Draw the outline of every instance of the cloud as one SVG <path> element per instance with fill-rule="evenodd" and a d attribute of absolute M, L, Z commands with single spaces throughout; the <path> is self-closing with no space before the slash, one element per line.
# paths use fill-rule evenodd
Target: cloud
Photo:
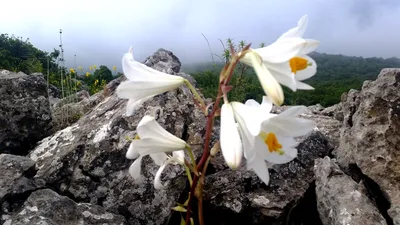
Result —
<path fill-rule="evenodd" d="M 400 52 L 393 48 L 400 36 L 399 31 L 392 27 L 397 27 L 400 20 L 399 0 L 245 0 L 206 0 L 198 1 L 176 0 L 115 0 L 111 1 L 79 0 L 38 0 L 34 1 L 14 0 L 2 6 L 0 17 L 0 31 L 28 38 L 38 48 L 50 51 L 59 46 L 59 29 L 63 29 L 63 41 L 67 66 L 73 66 L 74 57 L 76 53 L 77 64 L 86 67 L 94 64 L 120 67 L 122 56 L 132 44 L 136 60 L 143 60 L 159 48 L 163 48 L 173 51 L 183 63 L 211 61 L 210 52 L 202 33 L 208 38 L 212 51 L 217 54 L 222 54 L 222 48 L 218 39 L 232 38 L 236 41 L 245 40 L 252 43 L 255 48 L 260 42 L 271 43 L 284 32 L 297 24 L 298 18 L 307 13 L 311 19 L 305 37 L 321 40 L 321 45 L 318 51 L 330 53 L 340 53 L 350 55 L 375 56 L 400 56 Z"/>
<path fill-rule="evenodd" d="M 358 25 L 360 29 L 365 29 L 371 27 L 375 21 L 384 14 L 389 13 L 398 8 L 400 4 L 400 0 L 351 0 L 350 14 L 356 18 Z"/>

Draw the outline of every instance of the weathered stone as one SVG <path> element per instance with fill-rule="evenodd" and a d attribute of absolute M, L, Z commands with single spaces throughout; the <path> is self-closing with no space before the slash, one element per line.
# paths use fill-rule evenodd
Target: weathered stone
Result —
<path fill-rule="evenodd" d="M 61 194 L 69 196 L 79 202 L 88 202 L 102 206 L 107 210 L 113 213 L 124 215 L 128 224 L 165 224 L 168 220 L 173 207 L 186 186 L 186 179 L 180 166 L 170 166 L 164 171 L 163 182 L 169 182 L 168 188 L 156 191 L 153 187 L 153 179 L 158 168 L 149 157 L 144 157 L 142 164 L 142 179 L 133 181 L 127 170 L 133 161 L 124 158 L 130 142 L 127 138 L 133 138 L 136 133 L 135 129 L 141 118 L 147 114 L 155 114 L 158 122 L 171 133 L 185 140 L 192 145 L 196 153 L 203 143 L 202 136 L 204 132 L 205 118 L 201 112 L 195 106 L 189 89 L 185 87 L 156 96 L 142 104 L 131 117 L 125 116 L 127 100 L 118 98 L 114 90 L 117 85 L 117 81 L 110 84 L 110 95 L 106 97 L 96 106 L 88 112 L 74 124 L 41 141 L 29 156 L 36 162 L 38 171 L 36 177 L 43 179 Z M 164 62 L 168 66 L 178 64 L 178 62 Z"/>
<path fill-rule="evenodd" d="M 247 171 L 245 164 L 235 171 L 228 169 L 219 171 L 206 177 L 205 200 L 210 203 L 212 207 L 222 210 L 228 210 L 237 214 L 239 213 L 250 214 L 248 224 L 256 224 L 267 221 L 275 224 L 283 221 L 286 211 L 300 200 L 314 179 L 313 167 L 314 159 L 328 155 L 332 147 L 329 141 L 319 131 L 314 131 L 309 135 L 299 139 L 298 152 L 298 157 L 289 163 L 280 165 L 273 165 L 270 169 L 270 184 L 267 186 L 259 179 L 253 171 Z"/>
<path fill-rule="evenodd" d="M 325 108 L 321 105 L 319 104 L 315 104 L 317 105 L 312 105 L 308 106 L 308 110 L 312 113 L 316 114 L 320 114 Z"/>
<path fill-rule="evenodd" d="M 326 138 L 331 142 L 333 149 L 336 149 L 339 145 L 340 133 L 340 129 L 342 125 L 342 122 L 336 119 L 329 116 L 323 115 L 324 114 L 320 111 L 316 113 L 316 111 L 311 109 L 308 106 L 308 112 L 301 115 L 300 116 L 300 117 L 312 120 L 316 122 L 317 126 L 316 130 L 320 131 L 325 137 Z"/>
<path fill-rule="evenodd" d="M 328 107 L 321 111 L 321 114 L 327 116 L 331 117 L 339 121 L 343 121 L 343 115 L 341 103 L 340 103 L 333 105 L 329 107 Z"/>
<path fill-rule="evenodd" d="M 104 94 L 104 90 L 101 91 L 91 96 L 90 96 L 88 92 L 84 90 L 82 90 L 73 95 L 69 96 L 69 97 L 62 100 L 56 105 L 52 111 L 54 127 L 54 131 L 57 131 L 63 129 L 79 120 L 80 118 L 92 109 L 98 104 L 105 98 Z"/>
<path fill-rule="evenodd" d="M 144 62 L 145 66 L 146 65 L 162 72 L 171 74 L 178 73 L 180 72 L 181 64 L 178 58 L 170 51 L 160 48 L 160 49 L 156 51 L 153 55 L 149 56 Z"/>
<path fill-rule="evenodd" d="M 34 146 L 36 142 L 50 134 L 51 128 L 51 115 L 47 91 L 46 82 L 42 76 L 31 76 L 21 73 L 15 73 L 1 69 L 0 74 L 0 153 L 9 153 L 21 155 L 26 155 L 30 149 Z"/>
<path fill-rule="evenodd" d="M 5 154 L 0 154 L 0 199 L 1 209 L 0 211 L 3 216 L 5 216 L 11 212 L 21 204 L 20 200 L 20 196 L 26 195 L 35 190 L 44 186 L 45 182 L 40 179 L 36 179 L 32 178 L 34 175 L 35 170 L 34 169 L 35 165 L 33 161 L 29 158 L 21 156 Z"/>
<path fill-rule="evenodd" d="M 352 91 L 342 97 L 342 104 L 344 116 L 344 123 L 341 132 L 341 139 L 340 146 L 337 151 L 338 161 L 341 166 L 346 167 L 352 164 L 356 164 L 362 171 L 366 175 L 375 181 L 383 190 L 389 198 L 391 203 L 391 207 L 388 212 L 396 225 L 400 225 L 400 132 L 400 69 L 383 69 L 375 81 L 365 82 L 360 92 Z"/>
<path fill-rule="evenodd" d="M 363 185 L 357 183 L 350 177 L 343 173 L 339 166 L 328 157 L 323 158 L 325 159 L 316 159 L 314 168 L 316 180 L 316 186 L 317 204 L 320 217 L 324 224 L 335 225 L 351 224 L 358 225 L 377 225 L 379 224 L 384 225 L 387 223 L 378 210 L 365 194 Z"/>
<path fill-rule="evenodd" d="M 94 224 L 123 225 L 127 223 L 126 222 L 123 216 L 114 214 L 108 212 L 102 207 L 86 203 L 76 203 L 67 197 L 58 195 L 56 192 L 48 189 L 42 189 L 44 190 L 39 190 L 32 193 L 24 204 L 21 210 L 15 213 L 2 224 L 5 225 L 11 225 L 15 224 L 22 225 L 41 225 L 45 224 L 50 225 L 67 225 Z"/>

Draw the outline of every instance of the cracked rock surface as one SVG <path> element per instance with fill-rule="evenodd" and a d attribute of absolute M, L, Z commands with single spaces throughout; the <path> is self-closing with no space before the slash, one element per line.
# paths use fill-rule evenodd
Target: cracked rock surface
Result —
<path fill-rule="evenodd" d="M 157 122 L 171 133 L 185 140 L 193 146 L 195 152 L 201 147 L 204 130 L 205 118 L 195 106 L 189 89 L 185 87 L 159 95 L 147 101 L 138 108 L 132 116 L 125 116 L 127 100 L 118 98 L 115 92 L 116 87 L 125 78 L 120 78 L 109 83 L 107 87 L 111 93 L 75 123 L 42 140 L 29 156 L 36 163 L 37 173 L 35 177 L 43 179 L 60 194 L 68 196 L 77 202 L 85 202 L 102 206 L 111 213 L 123 215 L 127 220 L 127 224 L 164 224 L 168 221 L 171 211 L 186 186 L 186 179 L 180 166 L 168 166 L 162 178 L 169 187 L 163 190 L 154 190 L 153 182 L 158 166 L 147 156 L 142 159 L 142 180 L 133 180 L 127 171 L 133 160 L 126 159 L 125 155 L 130 144 L 129 138 L 134 138 L 136 134 L 136 127 L 142 117 L 147 114 L 155 115 Z M 173 61 L 172 53 L 159 50 L 152 58 L 152 66 L 174 68 L 181 63 Z M 161 55 L 163 60 L 157 63 L 156 59 Z"/>
<path fill-rule="evenodd" d="M 19 155 L 25 155 L 33 148 L 36 143 L 51 133 L 52 125 L 52 119 L 47 90 L 46 81 L 42 75 L 27 75 L 21 72 L 16 73 L 5 70 L 0 70 L 0 153 L 7 153 Z"/>
<path fill-rule="evenodd" d="M 41 225 L 45 224 L 50 225 L 94 225 L 99 224 L 118 225 L 122 225 L 126 224 L 123 216 L 113 214 L 108 212 L 102 207 L 86 203 L 77 203 L 67 197 L 58 195 L 56 192 L 48 189 L 44 189 L 33 192 L 25 202 L 21 210 L 17 212 L 3 223 L 3 225 L 12 225 L 16 224 L 21 225 Z"/>
<path fill-rule="evenodd" d="M 84 110 L 79 111 L 82 116 L 75 122 L 37 142 L 33 142 L 35 147 L 14 149 L 13 154 L 23 151 L 28 157 L 5 154 L 0 154 L 0 183 L 1 223 L 5 225 L 18 224 L 66 224 L 95 224 L 174 225 L 180 223 L 181 213 L 171 213 L 171 208 L 185 201 L 189 189 L 185 174 L 181 167 L 169 165 L 163 174 L 162 181 L 167 188 L 156 191 L 153 186 L 154 177 L 158 168 L 149 157 L 143 157 L 141 179 L 133 180 L 127 171 L 133 160 L 126 159 L 125 155 L 132 138 L 136 135 L 136 127 L 143 115 L 153 115 L 163 128 L 192 145 L 196 157 L 201 155 L 206 118 L 193 102 L 193 97 L 188 88 L 184 87 L 156 96 L 141 104 L 132 116 L 125 116 L 127 100 L 118 98 L 114 90 L 126 78 L 120 77 L 107 84 L 107 88 L 95 95 L 83 98 L 76 104 Z M 231 225 L 247 224 L 251 225 L 272 224 L 308 225 L 353 224 L 390 224 L 400 225 L 399 148 L 400 144 L 399 99 L 400 69 L 384 69 L 376 81 L 365 82 L 361 91 L 352 90 L 342 96 L 342 102 L 327 108 L 317 105 L 308 107 L 308 111 L 300 116 L 316 121 L 317 127 L 309 134 L 297 139 L 299 153 L 296 159 L 287 164 L 270 166 L 270 184 L 265 186 L 252 171 L 247 171 L 244 164 L 236 171 L 228 169 L 220 152 L 210 163 L 204 191 L 204 209 L 206 224 Z M 146 65 L 167 73 L 184 77 L 195 84 L 194 78 L 180 71 L 181 62 L 172 52 L 160 49 L 144 61 Z M 216 119 L 211 145 L 219 138 L 219 123 Z M 0 122 L 0 144 L 4 144 L 4 128 Z M 273 113 L 279 113 L 291 106 L 274 107 Z M 13 85 L 26 78 L 20 74 L 16 83 L 6 81 Z M 198 210 L 193 203 L 194 217 Z M 30 96 L 37 94 L 33 88 Z"/>
<path fill-rule="evenodd" d="M 316 159 L 314 168 L 316 179 L 316 185 L 317 205 L 320 217 L 324 224 L 337 225 L 349 224 L 376 225 L 383 225 L 387 224 L 385 220 L 378 210 L 370 200 L 365 193 L 364 186 L 355 182 L 352 178 L 346 175 L 333 160 L 328 157 L 321 159 Z"/>
<path fill-rule="evenodd" d="M 344 95 L 342 104 L 344 119 L 341 131 L 340 145 L 337 151 L 337 156 L 338 162 L 342 167 L 346 168 L 353 164 L 357 165 L 365 175 L 374 180 L 380 187 L 388 198 L 391 206 L 388 212 L 392 218 L 395 225 L 400 225 L 400 90 L 400 69 L 383 69 L 375 81 L 364 82 L 361 91 L 351 91 L 346 95 Z"/>

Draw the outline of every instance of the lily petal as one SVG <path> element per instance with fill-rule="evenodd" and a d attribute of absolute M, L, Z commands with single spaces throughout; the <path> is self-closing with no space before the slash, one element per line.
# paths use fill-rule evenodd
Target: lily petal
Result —
<path fill-rule="evenodd" d="M 164 164 L 160 166 L 160 167 L 156 173 L 154 181 L 154 188 L 158 190 L 159 189 L 165 188 L 164 187 L 164 186 L 161 182 L 161 177 L 162 173 L 167 165 L 168 165 L 168 162 L 165 162 Z"/>
<path fill-rule="evenodd" d="M 261 105 L 262 110 L 266 113 L 270 113 L 272 109 L 273 105 L 271 99 L 267 96 L 263 96 L 262 102 Z"/>
<path fill-rule="evenodd" d="M 159 153 L 154 153 L 150 154 L 150 156 L 153 160 L 156 165 L 160 166 L 164 164 L 167 159 L 167 155 L 165 153 L 161 152 Z"/>
<path fill-rule="evenodd" d="M 126 154 L 126 158 L 131 159 L 136 159 L 138 156 L 139 158 L 139 154 L 132 143 L 131 141 L 131 143 Z"/>
<path fill-rule="evenodd" d="M 305 55 L 300 57 L 307 59 L 308 63 L 310 63 L 310 66 L 309 66 L 304 70 L 297 71 L 295 76 L 296 80 L 297 80 L 301 81 L 309 78 L 315 75 L 317 71 L 317 66 L 316 62 L 310 57 Z"/>
<path fill-rule="evenodd" d="M 277 134 L 285 136 L 290 136 L 294 137 L 306 135 L 307 134 L 314 129 L 316 125 L 314 121 L 306 119 L 300 118 L 288 118 L 277 116 L 272 118 L 266 121 L 261 126 L 265 128 L 264 129 Z"/>
<path fill-rule="evenodd" d="M 252 50 L 259 54 L 264 62 L 271 63 L 282 63 L 287 62 L 292 58 L 299 54 L 302 49 L 304 49 L 306 42 L 304 39 L 300 38 L 289 38 L 287 39 L 279 40 L 268 46 L 263 48 Z"/>
<path fill-rule="evenodd" d="M 163 141 L 158 138 L 147 138 L 143 139 L 137 140 L 132 141 L 132 144 L 137 150 L 140 155 L 148 155 L 150 154 L 163 152 L 166 153 L 175 151 L 183 149 L 184 148 L 180 148 L 180 146 L 176 145 L 172 145 L 169 143 Z"/>
<path fill-rule="evenodd" d="M 184 159 L 185 159 L 185 155 L 183 150 L 179 151 L 176 151 L 172 152 L 172 156 L 171 160 L 174 164 L 178 163 L 177 164 L 183 165 L 185 164 Z"/>
<path fill-rule="evenodd" d="M 233 109 L 234 113 L 234 116 L 240 127 L 242 127 L 246 126 L 245 133 L 246 133 L 246 136 L 249 136 L 248 139 L 251 139 L 250 136 L 256 136 L 259 134 L 260 130 L 260 126 L 263 121 L 266 117 L 267 118 L 264 114 L 263 116 L 263 111 L 260 111 L 261 107 L 249 107 L 246 105 L 239 102 L 232 102 L 231 105 Z M 255 104 L 253 99 L 253 101 L 249 101 L 249 104 Z"/>
<path fill-rule="evenodd" d="M 234 117 L 234 113 L 231 104 L 223 104 L 221 108 L 221 117 L 220 136 L 221 150 L 224 158 L 228 166 L 232 169 L 237 169 L 241 162 L 242 157 L 243 153 L 243 149 L 241 139 L 236 124 Z"/>
<path fill-rule="evenodd" d="M 267 185 L 268 185 L 270 178 L 268 169 L 267 165 L 263 159 L 259 157 L 258 157 L 253 158 L 249 163 L 248 161 L 247 167 L 248 169 L 252 169 L 263 182 Z"/>
<path fill-rule="evenodd" d="M 306 44 L 302 50 L 300 52 L 301 55 L 306 55 L 312 52 L 319 46 L 320 43 L 321 42 L 313 39 L 305 39 L 306 43 Z"/>
<path fill-rule="evenodd" d="M 136 180 L 140 178 L 141 170 L 141 166 L 142 156 L 141 156 L 135 160 L 131 165 L 129 168 L 129 173 L 132 177 L 135 181 Z"/>
<path fill-rule="evenodd" d="M 157 122 L 154 117 L 147 115 L 142 118 L 137 127 L 137 132 L 140 138 L 143 139 L 148 139 L 146 138 L 155 139 L 159 140 L 155 142 L 161 142 L 165 144 L 165 147 L 170 148 L 175 148 L 175 150 L 180 150 L 185 149 L 186 145 L 186 142 L 168 132 L 162 127 Z M 152 143 L 148 143 L 149 147 Z"/>
<path fill-rule="evenodd" d="M 298 89 L 305 90 L 314 90 L 314 87 L 311 86 L 305 83 L 298 81 L 297 84 L 296 83 Z"/>
<path fill-rule="evenodd" d="M 307 27 L 308 21 L 308 15 L 304 15 L 303 18 L 302 16 L 298 22 L 298 23 L 297 27 L 292 28 L 283 34 L 278 38 L 278 40 L 282 40 L 288 38 L 298 37 L 302 37 L 304 34 Z"/>
<path fill-rule="evenodd" d="M 255 148 L 266 149 L 262 152 L 264 153 L 262 158 L 273 164 L 282 164 L 287 163 L 291 161 L 295 158 L 297 157 L 297 149 L 295 148 L 296 144 L 295 140 L 291 137 L 285 137 L 281 136 L 277 136 L 279 142 L 282 146 L 282 148 L 283 154 L 279 154 L 278 152 L 270 152 L 265 144 L 261 138 L 257 138 L 255 144 Z"/>
<path fill-rule="evenodd" d="M 183 81 L 177 81 L 179 82 L 174 81 L 164 80 L 148 80 L 146 81 L 124 81 L 118 86 L 116 91 L 119 98 L 132 99 L 137 101 L 146 97 L 151 96 L 157 95 L 177 88 L 182 85 Z"/>
<path fill-rule="evenodd" d="M 252 62 L 253 67 L 258 77 L 262 87 L 265 93 L 267 94 L 274 104 L 279 105 L 283 104 L 284 98 L 283 91 L 280 85 L 277 81 L 268 70 L 265 66 L 265 65 L 258 61 L 258 60 L 255 54 L 253 54 L 249 53 L 245 55 L 250 55 L 250 58 Z"/>
<path fill-rule="evenodd" d="M 303 106 L 293 106 L 279 114 L 280 117 L 294 117 L 298 116 L 307 112 L 307 107 Z"/>
<path fill-rule="evenodd" d="M 156 80 L 161 79 L 159 80 L 164 80 L 177 81 L 185 79 L 181 77 L 168 74 L 158 71 L 143 64 L 134 60 L 132 47 L 127 51 L 129 52 L 124 54 L 122 61 L 122 66 L 124 74 L 130 81 L 138 81 L 151 80 L 155 79 Z"/>

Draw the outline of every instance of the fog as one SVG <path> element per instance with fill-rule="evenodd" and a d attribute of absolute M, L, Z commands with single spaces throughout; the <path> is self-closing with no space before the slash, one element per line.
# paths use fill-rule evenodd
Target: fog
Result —
<path fill-rule="evenodd" d="M 244 1 L 234 0 L 204 0 L 200 1 L 178 0 L 148 0 L 144 1 L 134 0 L 95 1 L 89 0 L 60 0 L 56 1 L 38 0 L 34 1 L 22 0 L 13 0 L 1 5 L 0 20 L 0 33 L 8 33 L 28 40 L 35 46 L 46 51 L 51 51 L 60 45 L 59 29 L 63 30 L 63 44 L 67 66 L 74 67 L 74 55 L 76 55 L 77 66 L 106 65 L 110 68 L 114 65 L 120 68 L 121 58 L 130 46 L 134 46 L 134 55 L 137 60 L 141 61 L 158 49 L 163 48 L 174 52 L 183 64 L 198 62 L 211 61 L 210 51 L 202 34 L 208 38 L 213 53 L 221 55 L 222 47 L 218 39 L 224 40 L 231 38 L 237 41 L 244 40 L 251 43 L 256 47 L 262 42 L 271 43 L 284 32 L 297 24 L 298 19 L 305 14 L 309 14 L 309 23 L 305 37 L 320 40 L 321 44 L 317 51 L 327 53 L 369 57 L 400 57 L 400 0 L 248 0 Z"/>

